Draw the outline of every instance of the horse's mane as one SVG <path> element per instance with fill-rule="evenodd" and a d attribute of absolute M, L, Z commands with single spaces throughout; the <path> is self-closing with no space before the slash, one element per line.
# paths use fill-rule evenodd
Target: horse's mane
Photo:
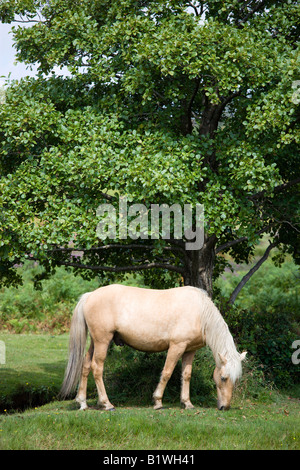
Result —
<path fill-rule="evenodd" d="M 229 376 L 233 383 L 241 376 L 242 370 L 240 355 L 235 346 L 233 338 L 225 321 L 221 314 L 217 308 L 204 290 L 199 289 L 200 293 L 200 310 L 202 330 L 206 343 L 209 346 L 213 353 L 217 367 L 221 367 L 221 361 L 219 355 L 219 353 L 227 359 L 226 369 Z"/>

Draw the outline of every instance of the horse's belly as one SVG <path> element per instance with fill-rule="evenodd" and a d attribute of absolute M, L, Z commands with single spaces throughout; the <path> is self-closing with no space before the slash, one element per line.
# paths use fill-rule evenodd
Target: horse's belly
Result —
<path fill-rule="evenodd" d="M 143 340 L 143 338 L 130 337 L 130 335 L 121 335 L 121 337 L 124 343 L 129 346 L 137 350 L 139 350 L 145 352 L 159 352 L 167 350 L 169 347 L 169 342 L 165 340 L 152 340 L 152 341 L 148 339 L 147 340 Z"/>
<path fill-rule="evenodd" d="M 169 348 L 170 340 L 166 337 L 166 333 L 159 335 L 153 334 L 152 336 L 148 330 L 148 333 L 136 330 L 132 331 L 128 328 L 123 331 L 120 329 L 117 331 L 120 338 L 126 345 L 130 346 L 135 349 L 146 352 L 158 352 L 167 350 Z"/>

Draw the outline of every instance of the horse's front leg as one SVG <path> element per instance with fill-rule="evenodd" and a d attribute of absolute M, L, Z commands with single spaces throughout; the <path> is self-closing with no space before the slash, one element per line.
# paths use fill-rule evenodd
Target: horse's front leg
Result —
<path fill-rule="evenodd" d="M 162 399 L 165 388 L 169 380 L 178 361 L 184 352 L 186 347 L 186 343 L 180 343 L 178 344 L 174 344 L 170 345 L 167 355 L 164 367 L 162 371 L 161 377 L 157 387 L 153 395 L 154 403 L 154 409 L 162 409 Z"/>
<path fill-rule="evenodd" d="M 182 406 L 186 409 L 193 409 L 194 407 L 191 402 L 190 399 L 190 384 L 192 369 L 192 363 L 195 355 L 195 351 L 191 351 L 193 352 L 187 352 L 183 354 L 182 361 L 182 379 L 181 398 L 181 402 Z"/>

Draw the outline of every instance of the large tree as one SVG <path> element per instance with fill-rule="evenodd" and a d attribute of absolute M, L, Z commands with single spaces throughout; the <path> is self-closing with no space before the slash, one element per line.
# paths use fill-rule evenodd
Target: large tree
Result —
<path fill-rule="evenodd" d="M 283 256 L 288 251 L 299 261 L 299 95 L 298 91 L 299 65 L 299 6 L 297 1 L 249 0 L 168 1 L 106 0 L 93 1 L 59 0 L 4 0 L 0 6 L 0 17 L 3 22 L 15 22 L 14 35 L 18 59 L 28 64 L 37 64 L 40 72 L 37 78 L 12 83 L 6 92 L 6 101 L 0 107 L 1 205 L 0 247 L 2 284 L 19 283 L 15 266 L 28 258 L 37 260 L 45 267 L 45 276 L 61 265 L 70 266 L 85 276 L 100 276 L 104 282 L 129 271 L 143 272 L 147 283 L 153 286 L 165 286 L 180 282 L 204 288 L 212 295 L 212 279 L 221 273 L 227 263 L 223 255 L 227 251 L 236 262 L 248 262 L 262 236 L 268 236 L 270 243 L 264 255 L 232 295 L 232 303 L 240 288 L 267 257 L 275 245 Z M 102 240 L 96 235 L 97 209 L 103 202 L 118 206 L 121 196 L 150 208 L 152 204 L 203 204 L 205 212 L 204 244 L 200 250 L 185 250 L 185 239 L 127 239 L 119 238 Z M 70 76 L 60 76 L 53 70 L 64 66 L 69 69 Z"/>

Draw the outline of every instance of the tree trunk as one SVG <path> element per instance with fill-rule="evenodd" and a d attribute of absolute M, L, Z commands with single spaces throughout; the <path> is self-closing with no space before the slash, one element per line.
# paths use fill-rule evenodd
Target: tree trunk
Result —
<path fill-rule="evenodd" d="M 216 237 L 214 234 L 210 237 L 205 236 L 204 246 L 199 250 L 191 251 L 187 251 L 186 254 L 187 261 L 186 264 L 184 278 L 184 285 L 188 285 L 197 287 L 203 289 L 207 292 L 211 298 L 213 293 L 212 279 L 214 266 Z"/>

